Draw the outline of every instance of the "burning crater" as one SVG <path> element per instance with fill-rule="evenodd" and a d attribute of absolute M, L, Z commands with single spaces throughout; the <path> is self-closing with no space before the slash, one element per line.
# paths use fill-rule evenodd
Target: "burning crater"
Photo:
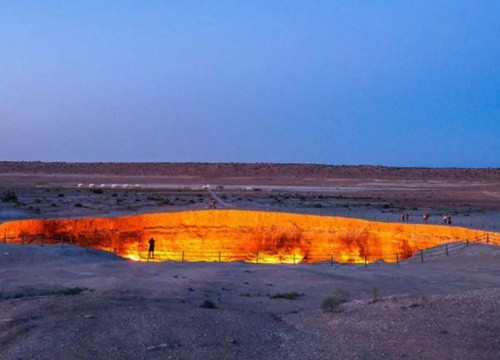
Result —
<path fill-rule="evenodd" d="M 38 243 L 36 236 L 52 238 L 55 243 L 60 239 L 82 246 L 113 252 L 120 256 L 135 260 L 146 261 L 148 254 L 148 240 L 153 236 L 156 242 L 155 261 L 241 261 L 265 263 L 282 262 L 286 263 L 334 261 L 341 263 L 360 263 L 381 260 L 392 262 L 410 257 L 419 250 L 454 241 L 485 236 L 485 232 L 456 227 L 375 222 L 357 219 L 255 211 L 226 210 L 174 212 L 110 218 L 95 218 L 10 221 L 0 225 L 0 234 L 10 242 Z"/>

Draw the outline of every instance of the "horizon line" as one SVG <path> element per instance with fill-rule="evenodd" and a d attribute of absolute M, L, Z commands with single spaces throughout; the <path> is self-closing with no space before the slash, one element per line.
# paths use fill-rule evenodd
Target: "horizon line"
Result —
<path fill-rule="evenodd" d="M 471 167 L 449 166 L 416 166 L 406 165 L 402 166 L 373 164 L 339 164 L 317 163 L 289 162 L 253 162 L 217 161 L 63 161 L 55 160 L 51 161 L 37 160 L 0 160 L 0 164 L 12 163 L 25 164 L 31 163 L 48 164 L 70 164 L 74 165 L 83 164 L 135 164 L 168 165 L 179 165 L 183 164 L 188 165 L 212 165 L 216 164 L 223 165 L 266 165 L 289 166 L 308 166 L 345 167 L 357 167 L 380 168 L 405 169 L 439 169 L 462 170 L 500 170 L 500 167 L 491 166 L 489 167 Z"/>

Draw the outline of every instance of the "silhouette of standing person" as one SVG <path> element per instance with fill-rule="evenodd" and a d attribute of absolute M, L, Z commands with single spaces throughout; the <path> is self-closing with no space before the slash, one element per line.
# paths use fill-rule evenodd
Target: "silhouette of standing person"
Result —
<path fill-rule="evenodd" d="M 216 209 L 216 201 L 217 200 L 214 199 L 210 200 L 210 209 Z"/>
<path fill-rule="evenodd" d="M 148 244 L 149 242 L 148 257 L 148 261 L 150 258 L 154 259 L 155 241 L 153 237 L 149 239 Z"/>

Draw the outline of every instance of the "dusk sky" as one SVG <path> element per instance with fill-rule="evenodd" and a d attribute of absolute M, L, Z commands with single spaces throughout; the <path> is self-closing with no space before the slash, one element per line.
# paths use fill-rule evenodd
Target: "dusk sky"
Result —
<path fill-rule="evenodd" d="M 331 1 L 0 1 L 0 160 L 89 161 L 174 161 L 275 162 L 419 166 L 500 167 L 500 1 Z"/>

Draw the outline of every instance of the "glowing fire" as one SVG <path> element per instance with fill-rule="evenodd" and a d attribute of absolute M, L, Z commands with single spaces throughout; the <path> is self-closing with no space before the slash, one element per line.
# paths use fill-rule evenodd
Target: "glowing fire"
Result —
<path fill-rule="evenodd" d="M 410 257 L 419 250 L 454 241 L 485 236 L 485 232 L 458 227 L 374 222 L 356 219 L 268 212 L 232 210 L 212 210 L 154 214 L 112 218 L 97 218 L 12 221 L 0 224 L 0 232 L 10 242 L 36 243 L 41 241 L 33 236 L 51 237 L 55 243 L 61 237 L 75 244 L 112 252 L 134 261 L 148 261 L 148 240 L 153 236 L 156 243 L 154 258 L 150 261 L 240 261 L 264 263 L 288 263 L 333 261 L 341 263 L 360 263 L 381 260 L 392 262 Z"/>
<path fill-rule="evenodd" d="M 137 254 L 125 254 L 127 255 L 123 255 L 123 257 L 127 258 L 133 261 L 141 261 L 141 259 L 139 255 Z"/>

